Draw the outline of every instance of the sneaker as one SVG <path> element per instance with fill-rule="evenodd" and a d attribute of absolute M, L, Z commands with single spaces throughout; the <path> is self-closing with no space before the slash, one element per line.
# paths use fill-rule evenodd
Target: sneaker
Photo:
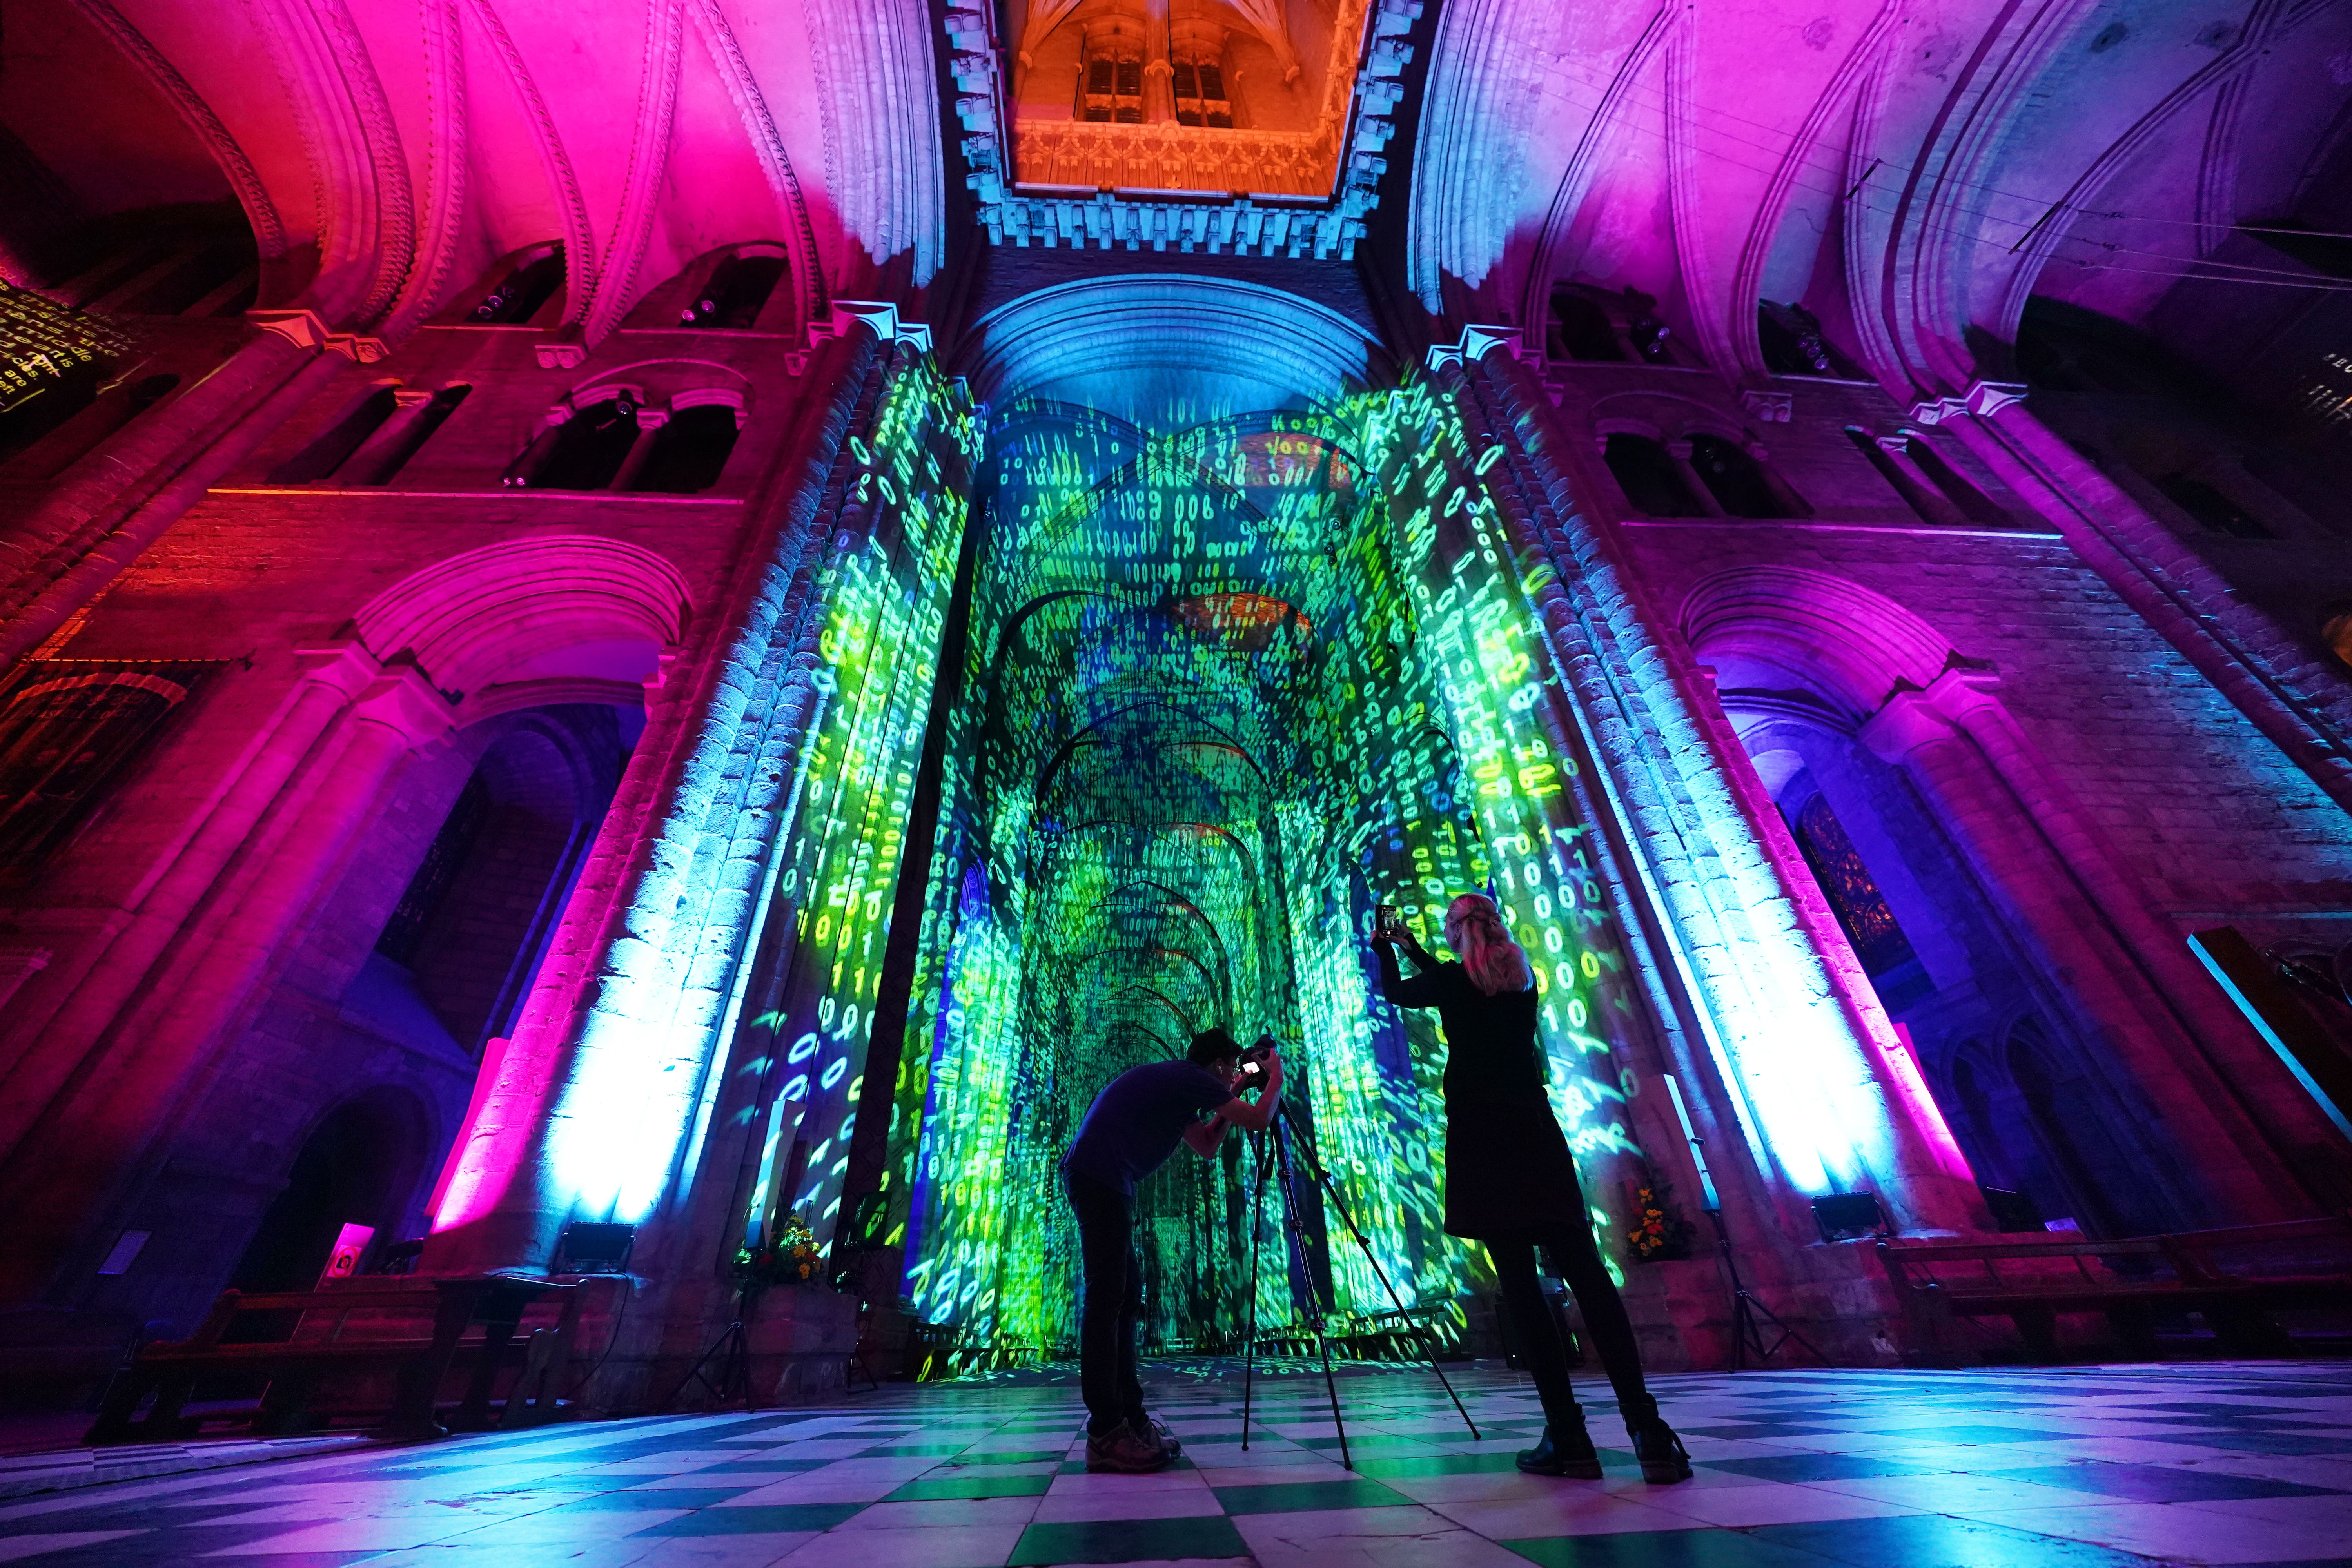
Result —
<path fill-rule="evenodd" d="M 1570 1426 L 1548 1424 L 1537 1447 L 1517 1454 L 1517 1468 L 1525 1473 L 1594 1480 L 1602 1479 L 1602 1470 L 1596 1450 L 1581 1420 Z"/>
<path fill-rule="evenodd" d="M 1628 1426 L 1645 1482 L 1653 1484 L 1670 1484 L 1688 1479 L 1693 1476 L 1688 1456 L 1680 1438 L 1664 1421 L 1654 1418 L 1638 1426 Z"/>
<path fill-rule="evenodd" d="M 1171 1460 L 1181 1457 L 1182 1451 L 1181 1441 L 1168 1426 L 1156 1416 L 1146 1416 L 1149 1433 L 1154 1437 Z"/>
<path fill-rule="evenodd" d="M 1122 1422 L 1109 1432 L 1099 1436 L 1089 1433 L 1087 1447 L 1087 1468 L 1089 1473 L 1103 1472 L 1137 1474 L 1156 1472 L 1172 1464 L 1172 1457 L 1148 1435 L 1139 1433 L 1130 1423 Z"/>

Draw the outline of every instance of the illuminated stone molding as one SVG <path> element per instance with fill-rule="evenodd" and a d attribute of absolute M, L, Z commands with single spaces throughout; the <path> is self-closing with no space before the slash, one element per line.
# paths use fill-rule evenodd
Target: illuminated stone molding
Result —
<path fill-rule="evenodd" d="M 331 331 L 316 310 L 302 309 L 248 310 L 247 319 L 264 331 L 278 335 L 299 349 L 320 349 L 358 363 L 375 363 L 387 353 L 387 345 L 381 337 Z"/>

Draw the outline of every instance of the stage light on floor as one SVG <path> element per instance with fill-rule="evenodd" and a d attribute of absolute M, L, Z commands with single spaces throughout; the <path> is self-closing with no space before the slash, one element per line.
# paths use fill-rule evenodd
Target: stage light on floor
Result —
<path fill-rule="evenodd" d="M 1830 1194 L 1814 1198 L 1811 1204 L 1823 1240 L 1832 1242 L 1889 1234 L 1891 1226 L 1875 1193 L 1859 1192 Z"/>
<path fill-rule="evenodd" d="M 577 1222 L 565 1227 L 559 1245 L 557 1273 L 611 1275 L 625 1273 L 634 1244 L 635 1226 L 620 1224 Z"/>

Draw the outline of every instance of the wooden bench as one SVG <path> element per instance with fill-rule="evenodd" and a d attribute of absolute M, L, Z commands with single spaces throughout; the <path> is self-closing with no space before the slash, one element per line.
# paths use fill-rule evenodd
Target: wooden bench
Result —
<path fill-rule="evenodd" d="M 2171 1235 L 2157 1237 L 2179 1279 L 2196 1284 L 2239 1283 L 2252 1286 L 2264 1309 L 2352 1308 L 2352 1213 L 2318 1218 Z"/>
<path fill-rule="evenodd" d="M 2065 1314 L 2104 1313 L 2130 1355 L 2151 1358 L 2158 1353 L 2157 1320 L 2167 1314 L 2195 1312 L 2202 1314 L 2222 1343 L 2235 1353 L 2260 1354 L 2274 1349 L 2279 1337 L 2263 1312 L 2263 1290 L 2252 1280 L 2221 1275 L 2200 1278 L 2181 1274 L 2160 1237 L 2102 1241 L 2054 1238 L 2048 1241 L 1948 1244 L 1881 1240 L 1876 1248 L 1919 1348 L 1937 1360 L 1954 1361 L 1961 1349 L 1955 1328 L 1958 1321 L 2006 1316 L 2012 1321 L 2032 1359 L 2056 1360 L 2056 1318 Z"/>
<path fill-rule="evenodd" d="M 257 1431 L 281 1434 L 308 1428 L 313 1392 L 330 1374 L 390 1374 L 394 1391 L 388 1409 L 367 1435 L 394 1441 L 424 1441 L 447 1436 L 435 1408 L 443 1381 L 463 1349 L 472 1355 L 471 1377 L 451 1424 L 457 1430 L 480 1430 L 494 1426 L 488 1408 L 495 1381 L 502 1368 L 520 1362 L 522 1371 L 497 1425 L 531 1426 L 552 1416 L 566 1377 L 582 1293 L 555 1280 L 496 1275 L 392 1282 L 363 1279 L 310 1292 L 263 1293 L 222 1292 L 198 1330 L 186 1340 L 142 1346 L 109 1389 L 85 1441 L 94 1445 L 172 1439 L 184 1435 L 184 1408 L 203 1378 L 245 1374 L 268 1383 L 253 1418 Z M 232 1325 L 254 1313 L 300 1313 L 291 1338 L 257 1342 L 227 1340 Z M 550 1292 L 562 1293 L 558 1322 L 519 1345 L 513 1338 L 527 1308 Z M 132 1418 L 151 1392 L 155 1402 L 143 1421 Z"/>

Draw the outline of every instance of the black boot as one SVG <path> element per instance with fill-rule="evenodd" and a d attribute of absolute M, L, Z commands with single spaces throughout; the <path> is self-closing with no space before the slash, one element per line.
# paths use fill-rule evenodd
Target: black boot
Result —
<path fill-rule="evenodd" d="M 1670 1484 L 1691 1479 L 1692 1471 L 1688 1456 L 1679 1437 L 1664 1420 L 1654 1416 L 1639 1425 L 1629 1424 L 1629 1431 L 1644 1481 L 1654 1484 Z"/>
<path fill-rule="evenodd" d="M 1595 1449 L 1580 1416 L 1565 1423 L 1548 1422 L 1542 1437 L 1534 1448 L 1520 1451 L 1517 1457 L 1517 1468 L 1525 1473 L 1594 1480 L 1602 1479 L 1602 1470 Z"/>

